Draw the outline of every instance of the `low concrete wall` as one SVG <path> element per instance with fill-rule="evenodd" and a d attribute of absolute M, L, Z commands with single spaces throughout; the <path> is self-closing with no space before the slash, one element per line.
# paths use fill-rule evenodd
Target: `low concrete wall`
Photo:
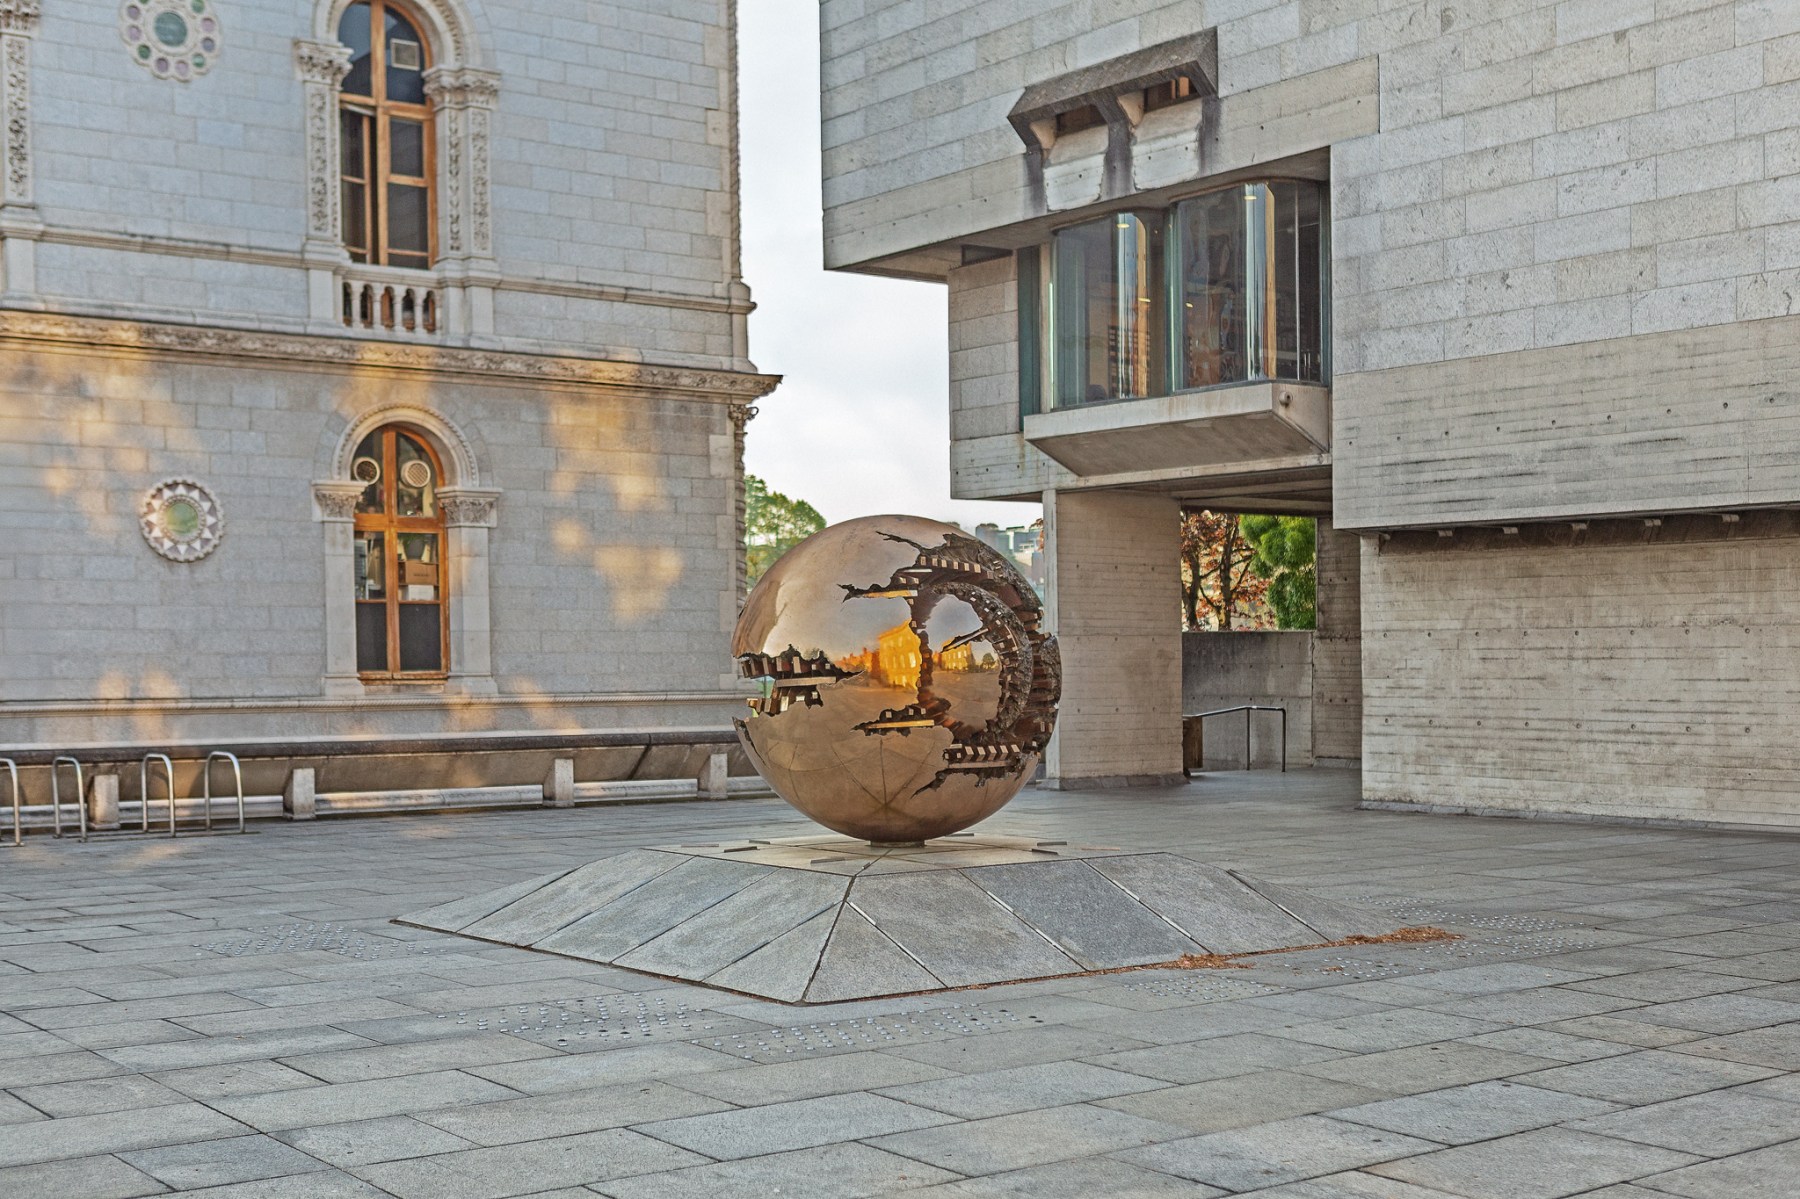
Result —
<path fill-rule="evenodd" d="M 1313 634 L 1305 631 L 1189 632 L 1183 633 L 1183 712 L 1193 713 L 1251 703 L 1287 707 L 1289 768 L 1313 764 Z M 1222 770 L 1244 768 L 1243 714 L 1212 717 L 1205 722 L 1205 769 Z M 1255 768 L 1277 768 L 1280 763 L 1280 717 L 1273 713 L 1253 713 L 1251 721 L 1251 760 Z"/>

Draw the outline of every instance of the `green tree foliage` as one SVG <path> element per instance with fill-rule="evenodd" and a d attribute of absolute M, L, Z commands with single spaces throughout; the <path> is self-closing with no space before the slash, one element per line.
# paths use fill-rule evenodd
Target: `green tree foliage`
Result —
<path fill-rule="evenodd" d="M 765 482 L 754 475 L 745 475 L 746 518 L 745 523 L 745 550 L 748 584 L 753 587 L 767 570 L 785 553 L 802 540 L 825 527 L 826 521 L 809 503 L 769 490 Z"/>
<path fill-rule="evenodd" d="M 1316 522 L 1311 518 L 1290 516 L 1246 515 L 1238 520 L 1242 536 L 1255 550 L 1254 572 L 1270 582 L 1266 598 L 1275 611 L 1278 627 L 1284 629 L 1312 629 L 1316 627 Z"/>

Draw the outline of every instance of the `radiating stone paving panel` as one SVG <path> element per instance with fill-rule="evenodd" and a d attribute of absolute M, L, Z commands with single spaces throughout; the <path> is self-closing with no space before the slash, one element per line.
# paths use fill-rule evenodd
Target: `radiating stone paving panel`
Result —
<path fill-rule="evenodd" d="M 775 870 L 647 943 L 615 959 L 618 965 L 647 972 L 699 980 L 727 967 L 838 905 L 850 884 L 840 877 L 803 871 Z"/>
<path fill-rule="evenodd" d="M 644 851 L 635 851 L 596 861 L 557 878 L 460 930 L 467 935 L 518 944 L 530 945 L 639 886 L 681 865 L 684 859 L 676 855 Z"/>
<path fill-rule="evenodd" d="M 1022 865 L 985 867 L 968 871 L 969 878 L 1030 924 L 1048 934 L 1062 950 L 1087 969 L 1170 961 L 1184 954 L 1204 952 L 1202 947 L 1084 861 L 1042 861 Z"/>
<path fill-rule="evenodd" d="M 1092 865 L 1214 953 L 1235 953 L 1317 943 L 1321 938 L 1312 930 L 1219 869 L 1203 866 L 1173 854 L 1147 854 L 1096 860 Z"/>
<path fill-rule="evenodd" d="M 609 961 L 656 937 L 690 917 L 746 887 L 768 873 L 768 869 L 732 862 L 691 859 L 595 910 L 590 915 L 537 942 L 535 947 L 598 961 Z"/>
<path fill-rule="evenodd" d="M 1047 943 L 1037 932 L 959 874 L 948 872 L 859 880 L 852 893 L 852 902 L 876 925 L 946 985 L 953 986 L 1072 973 L 1082 969 L 1079 964 Z"/>

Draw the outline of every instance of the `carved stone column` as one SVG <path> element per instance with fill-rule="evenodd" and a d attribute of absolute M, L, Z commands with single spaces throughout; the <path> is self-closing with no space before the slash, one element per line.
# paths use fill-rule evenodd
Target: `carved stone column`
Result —
<path fill-rule="evenodd" d="M 747 597 L 747 565 L 744 552 L 747 514 L 744 465 L 747 425 L 757 414 L 758 408 L 746 403 L 733 403 L 727 409 L 734 433 L 735 473 L 736 484 L 734 509 L 736 533 L 735 546 L 737 608 L 741 610 Z"/>
<path fill-rule="evenodd" d="M 40 17 L 40 0 L 0 0 L 0 119 L 4 127 L 0 142 L 0 243 L 0 265 L 5 303 L 15 307 L 36 306 L 35 243 L 43 230 L 34 199 L 30 97 L 31 45 Z"/>
<path fill-rule="evenodd" d="M 303 84 L 306 149 L 306 191 L 307 231 L 302 253 L 308 262 L 309 316 L 316 323 L 334 325 L 342 322 L 336 271 L 350 261 L 342 243 L 338 90 L 350 67 L 351 50 L 334 43 L 295 40 L 294 47 L 296 71 Z"/>
<path fill-rule="evenodd" d="M 322 525 L 322 568 L 325 639 L 323 692 L 328 695 L 357 695 L 363 690 L 357 668 L 354 550 L 354 518 L 356 505 L 366 487 L 355 481 L 327 480 L 312 483 L 315 517 Z"/>
<path fill-rule="evenodd" d="M 497 504 L 501 493 L 498 489 L 472 487 L 445 487 L 435 493 L 446 524 L 446 561 L 449 579 L 450 666 L 449 679 L 451 689 L 491 695 L 497 689 L 493 678 L 489 532 L 497 524 Z"/>
<path fill-rule="evenodd" d="M 499 77 L 495 72 L 470 67 L 440 66 L 427 70 L 425 84 L 437 121 L 440 256 L 438 267 L 448 284 L 447 327 L 452 336 L 490 337 L 493 332 L 493 288 L 500 278 L 493 252 L 491 197 L 491 116 L 498 97 Z"/>

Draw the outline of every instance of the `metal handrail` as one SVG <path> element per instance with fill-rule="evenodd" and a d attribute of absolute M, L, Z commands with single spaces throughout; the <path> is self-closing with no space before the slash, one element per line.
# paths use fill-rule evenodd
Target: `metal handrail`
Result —
<path fill-rule="evenodd" d="M 209 753 L 206 760 L 204 772 L 204 789 L 205 827 L 210 832 L 212 825 L 211 803 L 212 795 L 211 783 L 212 769 L 215 760 L 224 760 L 230 763 L 234 771 L 238 812 L 238 833 L 245 833 L 245 798 L 240 764 L 237 756 L 229 752 L 216 750 Z"/>
<path fill-rule="evenodd" d="M 75 758 L 61 754 L 52 760 L 51 775 L 54 836 L 62 837 L 60 788 L 59 783 L 61 766 L 66 763 L 74 767 L 76 783 L 76 797 L 75 804 L 79 818 L 80 840 L 85 843 L 88 837 L 85 783 L 81 763 Z"/>
<path fill-rule="evenodd" d="M 167 755 L 159 753 L 146 753 L 140 762 L 140 793 L 142 808 L 142 831 L 147 834 L 149 828 L 150 794 L 149 789 L 150 766 L 153 761 L 160 762 L 165 776 L 165 788 L 169 811 L 169 837 L 176 837 L 176 802 L 173 790 L 172 763 Z"/>
<path fill-rule="evenodd" d="M 1241 711 L 1245 713 L 1245 771 L 1252 770 L 1251 743 L 1251 714 L 1258 711 L 1278 712 L 1281 717 L 1281 771 L 1285 774 L 1287 767 L 1287 711 L 1284 706 L 1247 704 L 1198 713 L 1184 715 L 1183 720 L 1191 719 L 1203 722 L 1207 718 Z M 1204 726 L 1202 722 L 1201 729 L 1201 768 L 1204 764 Z M 1183 777 L 1191 777 L 1190 769 L 1184 762 Z"/>
<path fill-rule="evenodd" d="M 0 764 L 4 764 L 10 774 L 13 818 L 14 846 L 22 845 L 21 798 L 21 794 L 17 766 L 12 758 L 0 758 Z"/>

